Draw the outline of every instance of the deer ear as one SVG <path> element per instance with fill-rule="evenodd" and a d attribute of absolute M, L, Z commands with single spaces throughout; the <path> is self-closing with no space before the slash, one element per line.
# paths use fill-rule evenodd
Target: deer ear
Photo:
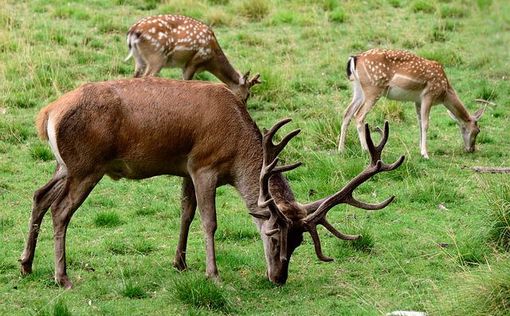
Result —
<path fill-rule="evenodd" d="M 477 121 L 481 118 L 485 111 L 485 107 L 482 108 L 476 111 L 474 115 L 473 114 L 473 118 L 476 122 Z"/>

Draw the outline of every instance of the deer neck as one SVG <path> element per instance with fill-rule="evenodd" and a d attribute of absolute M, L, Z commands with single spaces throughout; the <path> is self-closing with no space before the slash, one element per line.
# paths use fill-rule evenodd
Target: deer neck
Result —
<path fill-rule="evenodd" d="M 220 49 L 216 51 L 216 57 L 214 62 L 213 62 L 209 71 L 212 73 L 228 86 L 232 90 L 238 87 L 242 84 L 242 77 L 238 71 L 237 72 Z"/>
<path fill-rule="evenodd" d="M 446 99 L 444 103 L 447 108 L 450 112 L 461 125 L 465 125 L 473 120 L 472 119 L 471 116 L 464 105 L 460 100 L 457 95 L 455 91 L 451 90 L 446 93 Z"/>

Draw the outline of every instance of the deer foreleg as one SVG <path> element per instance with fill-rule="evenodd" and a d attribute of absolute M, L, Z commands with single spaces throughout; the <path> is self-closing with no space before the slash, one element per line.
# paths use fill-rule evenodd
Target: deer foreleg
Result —
<path fill-rule="evenodd" d="M 215 250 L 214 235 L 217 227 L 215 201 L 217 178 L 215 173 L 211 171 L 199 171 L 192 176 L 195 189 L 197 202 L 200 212 L 205 239 L 206 253 L 206 276 L 217 281 L 219 279 L 215 255 Z"/>
<path fill-rule="evenodd" d="M 429 119 L 430 111 L 432 103 L 429 97 L 425 96 L 421 99 L 420 114 L 418 118 L 420 122 L 420 150 L 421 154 L 425 159 L 429 159 L 426 142 L 427 140 L 427 132 L 429 124 Z"/>

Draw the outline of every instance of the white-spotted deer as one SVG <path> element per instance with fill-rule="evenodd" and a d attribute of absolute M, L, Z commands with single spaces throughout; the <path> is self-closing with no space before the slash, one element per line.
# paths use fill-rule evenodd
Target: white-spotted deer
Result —
<path fill-rule="evenodd" d="M 223 52 L 211 28 L 205 24 L 192 18 L 179 15 L 159 15 L 144 18 L 135 23 L 128 31 L 127 38 L 129 53 L 127 60 L 133 56 L 135 60 L 135 77 L 157 75 L 163 67 L 170 67 L 183 68 L 183 80 L 191 80 L 195 74 L 204 71 L 209 71 L 228 86 L 238 96 L 245 101 L 249 97 L 250 87 L 255 84 L 260 83 L 258 74 L 248 81 L 249 72 L 244 75 L 234 69 Z"/>
<path fill-rule="evenodd" d="M 186 248 L 189 228 L 198 205 L 200 212 L 206 244 L 206 275 L 212 278 L 218 278 L 215 256 L 214 235 L 217 227 L 215 196 L 217 187 L 228 183 L 237 189 L 253 217 L 262 238 L 267 265 L 267 276 L 272 282 L 283 284 L 287 280 L 289 260 L 295 248 L 301 244 L 304 232 L 310 232 L 319 259 L 330 262 L 322 253 L 316 226 L 322 224 L 338 238 L 352 240 L 359 237 L 344 234 L 333 228 L 326 219 L 327 212 L 336 205 L 343 203 L 370 210 L 382 209 L 392 201 L 393 197 L 379 204 L 367 204 L 354 198 L 352 194 L 356 188 L 377 173 L 395 169 L 403 162 L 404 156 L 391 165 L 381 162 L 381 154 L 388 137 L 387 123 L 380 145 L 374 147 L 367 128 L 367 142 L 371 157 L 370 165 L 336 194 L 308 204 L 297 203 L 283 173 L 300 165 L 277 166 L 278 155 L 299 130 L 293 131 L 276 145 L 272 140 L 278 129 L 291 119 L 280 121 L 263 136 L 242 102 L 225 85 L 194 81 L 177 81 L 152 77 L 135 79 L 86 84 L 66 94 L 40 111 L 36 124 L 40 137 L 48 141 L 57 161 L 56 171 L 50 181 L 35 192 L 27 242 L 20 260 L 22 274 L 31 273 L 37 239 L 43 217 L 50 206 L 53 221 L 55 249 L 55 280 L 67 289 L 72 286 L 66 272 L 65 240 L 67 228 L 73 214 L 104 175 L 116 178 L 140 179 L 167 174 L 183 177 L 181 227 L 174 263 L 178 269 L 186 269 Z"/>
<path fill-rule="evenodd" d="M 349 123 L 353 116 L 355 117 L 359 138 L 363 148 L 368 149 L 365 141 L 363 124 L 366 116 L 381 96 L 394 100 L 415 102 L 416 111 L 420 128 L 420 146 L 421 154 L 424 158 L 428 158 L 426 135 L 429 123 L 429 117 L 431 106 L 441 103 L 445 105 L 451 115 L 457 122 L 460 128 L 466 151 L 471 152 L 475 151 L 475 141 L 480 130 L 477 124 L 485 109 L 481 109 L 471 116 L 466 109 L 448 80 L 442 66 L 437 62 L 425 59 L 405 51 L 377 49 L 373 49 L 355 56 L 351 56 L 347 63 L 347 75 L 353 83 L 353 99 L 345 111 L 340 133 L 338 149 L 342 152 L 345 148 L 345 139 Z"/>

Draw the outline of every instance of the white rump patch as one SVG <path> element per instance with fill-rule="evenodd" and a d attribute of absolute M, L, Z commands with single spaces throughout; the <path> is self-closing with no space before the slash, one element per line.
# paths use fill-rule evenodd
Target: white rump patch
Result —
<path fill-rule="evenodd" d="M 48 114 L 47 129 L 47 133 L 50 147 L 59 165 L 64 166 L 62 167 L 66 168 L 65 162 L 63 160 L 59 152 L 57 144 L 56 136 L 56 132 L 54 122 L 51 113 Z"/>

